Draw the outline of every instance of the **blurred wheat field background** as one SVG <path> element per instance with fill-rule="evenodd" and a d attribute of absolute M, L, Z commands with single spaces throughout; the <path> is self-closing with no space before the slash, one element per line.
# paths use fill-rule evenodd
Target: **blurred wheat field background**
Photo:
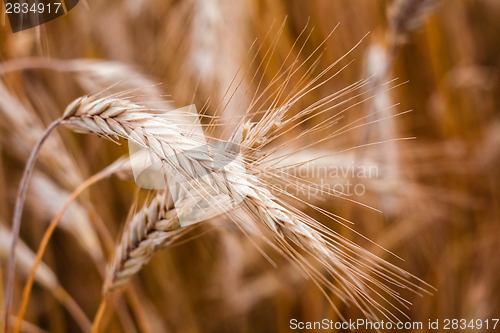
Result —
<path fill-rule="evenodd" d="M 25 31 L 12 34 L 3 6 L 0 30 L 0 252 L 2 260 L 2 300 L 7 282 L 7 264 L 12 236 L 12 219 L 18 186 L 30 151 L 48 125 L 63 114 L 69 104 L 78 97 L 91 93 L 128 94 L 146 106 L 173 109 L 193 104 L 208 116 L 201 119 L 214 136 L 227 140 L 241 118 L 259 121 L 263 113 L 252 105 L 254 92 L 263 96 L 262 110 L 278 105 L 297 87 L 302 87 L 339 59 L 328 80 L 293 104 L 287 114 L 297 119 L 297 127 L 281 129 L 282 134 L 263 151 L 288 157 L 299 183 L 290 176 L 291 192 L 297 184 L 352 181 L 364 191 L 346 196 L 319 195 L 317 187 L 294 193 L 299 199 L 283 201 L 353 242 L 421 280 L 419 293 L 397 289 L 408 303 L 397 316 L 403 321 L 424 322 L 447 319 L 492 319 L 500 317 L 500 249 L 498 237 L 500 230 L 500 117 L 500 2 L 493 0 L 392 1 L 330 0 L 251 0 L 101 1 L 87 0 L 59 19 Z M 315 281 L 282 255 L 276 247 L 221 215 L 190 227 L 159 252 L 127 283 L 113 291 L 100 325 L 103 332 L 291 332 L 290 319 L 306 322 L 365 318 L 365 313 L 354 305 L 348 306 L 329 291 L 325 297 Z M 24 318 L 22 332 L 76 332 L 88 330 L 102 300 L 109 269 L 128 223 L 155 194 L 138 187 L 126 171 L 107 176 L 84 191 L 68 209 L 51 238 L 36 275 Z M 48 225 L 78 186 L 128 153 L 127 144 L 120 139 L 121 146 L 93 135 L 76 134 L 61 126 L 42 147 L 28 191 L 17 250 L 11 323 L 15 324 L 23 296 L 23 288 Z M 358 166 L 376 166 L 376 176 L 328 179 L 321 169 Z M 342 103 L 331 112 L 322 112 L 332 104 L 320 105 L 324 98 L 350 86 L 334 103 Z M 297 67 L 297 76 L 278 75 L 291 65 Z M 319 102 L 311 118 L 300 111 Z M 212 116 L 220 116 L 220 126 L 208 127 Z M 320 213 L 324 211 L 343 220 L 347 227 Z M 483 327 L 470 331 L 490 332 Z M 287 82 L 280 95 L 280 84 Z"/>

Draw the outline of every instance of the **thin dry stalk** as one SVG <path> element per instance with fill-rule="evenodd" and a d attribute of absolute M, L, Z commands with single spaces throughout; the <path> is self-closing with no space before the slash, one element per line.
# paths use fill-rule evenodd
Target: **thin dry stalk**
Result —
<path fill-rule="evenodd" d="M 19 187 L 19 192 L 16 198 L 16 201 L 12 223 L 12 236 L 11 247 L 8 264 L 8 276 L 6 285 L 5 304 L 5 329 L 8 330 L 10 317 L 10 309 L 12 301 L 13 288 L 15 273 L 15 252 L 19 237 L 22 213 L 27 193 L 30 178 L 33 172 L 38 154 L 43 144 L 49 136 L 57 127 L 62 120 L 58 119 L 49 125 L 33 149 L 26 164 Z"/>

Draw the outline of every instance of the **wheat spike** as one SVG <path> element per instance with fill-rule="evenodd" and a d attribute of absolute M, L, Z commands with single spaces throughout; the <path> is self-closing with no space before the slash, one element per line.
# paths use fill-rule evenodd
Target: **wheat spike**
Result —
<path fill-rule="evenodd" d="M 128 224 L 119 244 L 116 248 L 115 254 L 112 262 L 108 270 L 104 287 L 106 291 L 123 285 L 145 265 L 159 248 L 165 247 L 176 239 L 173 231 L 180 227 L 175 211 L 168 208 L 166 194 L 160 192 L 152 201 L 139 212 L 135 214 Z"/>
<path fill-rule="evenodd" d="M 422 25 L 427 15 L 435 8 L 439 1 L 440 0 L 395 0 L 389 8 L 388 11 L 388 16 L 391 36 L 396 44 L 401 43 L 406 41 L 407 35 L 410 31 L 415 29 Z"/>

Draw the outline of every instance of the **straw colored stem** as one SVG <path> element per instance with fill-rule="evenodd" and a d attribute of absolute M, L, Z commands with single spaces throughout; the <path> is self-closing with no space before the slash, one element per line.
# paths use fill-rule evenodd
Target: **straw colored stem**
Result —
<path fill-rule="evenodd" d="M 67 200 L 62 208 L 51 222 L 43 237 L 36 255 L 36 259 L 33 265 L 24 288 L 22 301 L 18 316 L 17 323 L 14 332 L 17 333 L 21 330 L 21 324 L 24 317 L 37 269 L 42 259 L 51 237 L 63 215 L 67 209 L 78 196 L 80 194 L 91 185 L 109 175 L 109 170 L 106 169 L 101 172 L 96 174 L 88 179 L 77 188 Z M 83 318 L 79 315 L 76 319 L 86 332 L 90 327 L 90 323 L 87 318 Z"/>
<path fill-rule="evenodd" d="M 49 136 L 58 126 L 61 122 L 61 118 L 50 124 L 33 149 L 24 170 L 23 176 L 20 184 L 15 206 L 12 225 L 12 240 L 8 266 L 8 275 L 6 287 L 5 299 L 4 332 L 9 332 L 10 310 L 12 302 L 13 286 L 15 275 L 15 251 L 19 238 L 20 227 L 22 214 L 27 192 L 29 181 L 32 175 L 36 160 L 42 146 Z"/>

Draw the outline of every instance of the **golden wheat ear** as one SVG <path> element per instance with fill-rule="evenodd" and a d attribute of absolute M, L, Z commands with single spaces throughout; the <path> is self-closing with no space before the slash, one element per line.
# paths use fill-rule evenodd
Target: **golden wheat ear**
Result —
<path fill-rule="evenodd" d="M 372 255 L 324 227 L 315 220 L 284 203 L 272 194 L 268 185 L 251 172 L 241 172 L 253 168 L 252 159 L 244 159 L 226 168 L 227 177 L 221 177 L 211 169 L 211 155 L 198 148 L 200 143 L 183 134 L 183 129 L 149 112 L 145 108 L 126 100 L 85 96 L 74 101 L 65 112 L 64 124 L 77 131 L 97 134 L 103 137 L 123 137 L 133 141 L 158 156 L 165 165 L 196 179 L 209 174 L 211 189 L 223 192 L 241 200 L 241 205 L 253 219 L 253 223 L 264 225 L 276 235 L 275 240 L 285 253 L 317 281 L 341 299 L 357 305 L 368 318 L 378 318 L 376 311 L 397 320 L 392 310 L 400 312 L 398 305 L 390 303 L 391 311 L 369 295 L 386 293 L 401 306 L 406 306 L 396 292 L 373 276 L 381 276 L 388 284 L 415 290 L 423 289 L 408 280 L 408 274 Z M 168 203 L 165 193 L 158 195 L 131 219 L 115 252 L 114 260 L 108 271 L 104 288 L 106 292 L 123 284 L 151 259 L 154 252 L 169 245 L 180 233 L 173 231 L 180 228 L 176 213 Z M 249 128 L 244 125 L 232 136 L 234 140 L 254 142 L 252 136 L 269 134 L 278 127 L 265 116 L 261 123 Z M 290 245 L 295 245 L 314 257 L 335 280 L 336 284 L 331 283 L 319 270 L 315 268 L 300 254 L 294 251 Z M 368 257 L 371 265 L 359 260 Z M 259 144 L 252 144 L 253 149 L 259 148 Z M 255 229 L 251 224 L 246 224 L 250 230 Z M 158 132 L 158 126 L 163 126 L 163 130 Z"/>

